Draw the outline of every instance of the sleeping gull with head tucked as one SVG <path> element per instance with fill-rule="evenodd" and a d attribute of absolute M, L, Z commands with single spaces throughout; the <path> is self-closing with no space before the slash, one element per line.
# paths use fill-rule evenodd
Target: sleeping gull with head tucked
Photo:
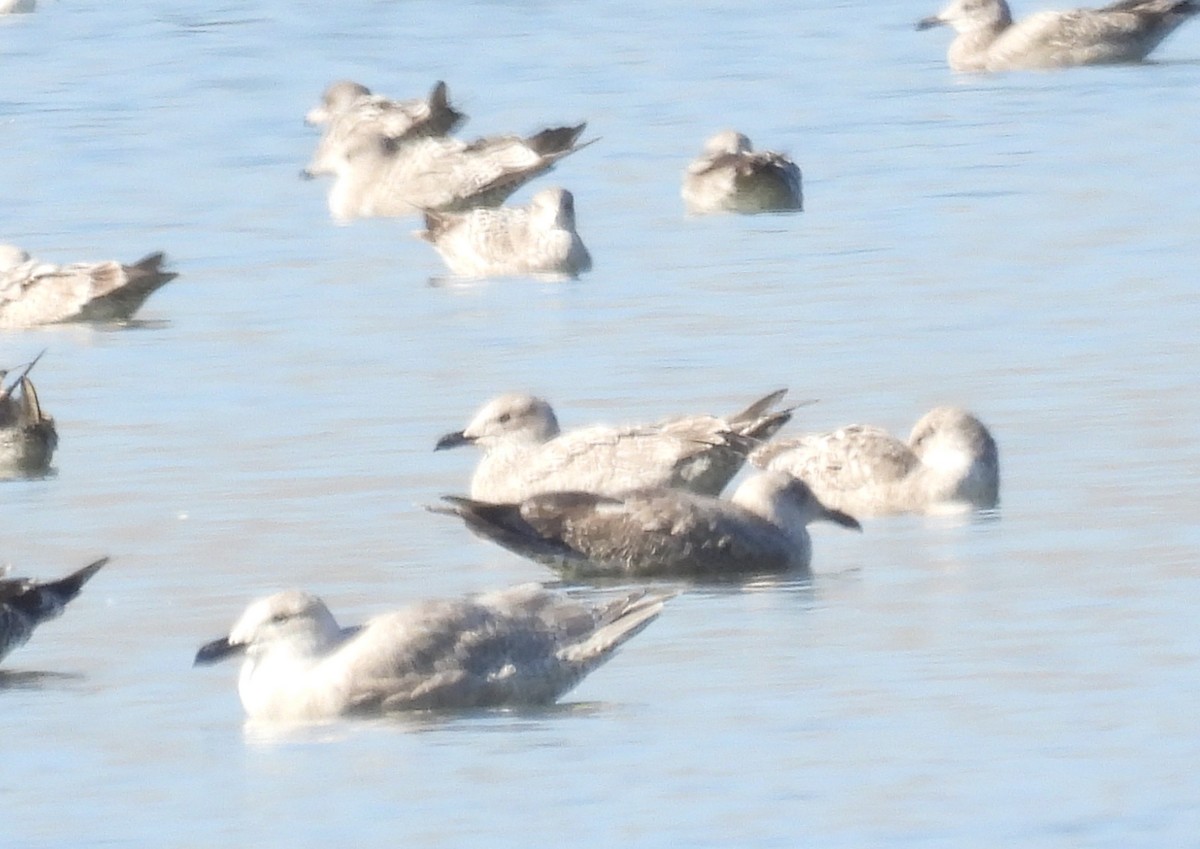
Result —
<path fill-rule="evenodd" d="M 973 415 L 956 407 L 936 407 L 916 422 L 907 443 L 874 426 L 852 425 L 835 431 L 782 440 L 762 446 L 751 455 L 751 463 L 762 468 L 786 472 L 806 482 L 822 503 L 862 516 L 903 513 L 937 513 L 994 508 L 999 501 L 999 467 L 997 445 L 985 425 Z"/>
<path fill-rule="evenodd" d="M 344 222 L 353 218 L 403 216 L 426 211 L 460 211 L 482 206 L 497 206 L 526 182 L 552 169 L 558 161 L 591 143 L 577 143 L 587 124 L 547 129 L 525 138 L 512 135 L 488 137 L 469 143 L 450 137 L 426 136 L 398 141 L 371 129 L 354 133 L 332 164 L 336 178 L 327 198 L 333 219 Z"/>
<path fill-rule="evenodd" d="M 1006 0 L 952 0 L 941 12 L 918 22 L 918 30 L 948 24 L 957 34 L 948 51 L 949 66 L 956 71 L 997 71 L 1039 69 L 1141 61 L 1183 22 L 1200 10 L 1195 0 L 1122 0 L 1101 8 L 1040 12 L 1014 23 Z"/>
<path fill-rule="evenodd" d="M 602 495 L 616 495 L 634 488 L 660 486 L 677 487 L 716 496 L 742 467 L 749 452 L 762 441 L 771 438 L 790 418 L 791 410 L 773 410 L 786 391 L 779 389 L 727 419 L 706 415 L 681 417 L 647 425 L 611 426 L 599 425 L 562 432 L 552 408 L 544 399 L 524 394 L 503 394 L 484 405 L 464 430 L 444 435 L 437 443 L 435 451 L 468 444 L 480 446 L 484 453 L 471 480 L 470 497 L 493 502 L 513 502 L 541 492 L 580 490 Z"/>
<path fill-rule="evenodd" d="M 802 206 L 801 171 L 788 156 L 772 151 L 754 151 L 748 136 L 733 130 L 725 130 L 714 135 L 706 142 L 702 154 L 686 168 L 681 194 L 690 213 L 730 212 L 749 213 L 801 210 Z"/>
<path fill-rule="evenodd" d="M 567 692 L 658 616 L 668 595 L 639 591 L 594 608 L 534 585 L 523 585 L 477 597 L 428 601 L 372 619 L 360 627 L 342 628 L 321 600 L 299 590 L 285 591 L 251 603 L 227 636 L 204 645 L 195 656 L 196 665 L 213 663 L 229 657 L 243 656 L 238 688 L 243 707 L 251 720 L 306 721 L 351 714 L 373 714 L 403 710 L 475 708 L 550 704 Z"/>
<path fill-rule="evenodd" d="M 332 84 L 325 90 L 320 104 L 306 114 L 306 124 L 326 126 L 305 173 L 312 176 L 335 173 L 337 157 L 345 155 L 345 150 L 355 137 L 372 132 L 397 142 L 422 136 L 444 136 L 454 131 L 467 118 L 449 103 L 446 83 L 437 81 L 427 98 L 397 101 L 373 94 L 364 86 L 352 81 L 340 81 Z"/>
<path fill-rule="evenodd" d="M 822 505 L 802 481 L 780 472 L 761 472 L 741 483 L 729 501 L 676 489 L 660 487 L 633 490 L 615 498 L 586 492 L 549 492 L 514 503 L 499 504 L 451 496 L 443 498 L 451 506 L 428 509 L 461 517 L 472 531 L 521 555 L 577 576 L 665 576 L 721 578 L 809 569 L 812 545 L 806 525 L 824 519 L 860 531 L 860 525 L 853 517 Z"/>
<path fill-rule="evenodd" d="M 68 602 L 76 597 L 85 583 L 108 562 L 108 558 L 102 558 L 63 578 L 48 582 L 39 582 L 24 578 L 0 578 L 0 660 L 27 642 L 36 628 L 43 623 L 60 615 Z"/>
<path fill-rule="evenodd" d="M 58 442 L 57 430 L 53 419 L 41 409 L 36 389 L 27 375 L 40 358 L 41 354 L 25 366 L 17 377 L 7 386 L 2 385 L 9 372 L 0 369 L 0 476 L 40 474 L 47 470 Z"/>
<path fill-rule="evenodd" d="M 0 330 L 71 321 L 128 321 L 153 292 L 178 275 L 161 269 L 164 258 L 162 253 L 151 254 L 128 266 L 114 261 L 77 263 L 63 266 L 40 262 L 15 246 L 0 244 Z"/>
<path fill-rule="evenodd" d="M 484 277 L 510 275 L 538 275 L 575 276 L 591 269 L 591 257 L 576 229 L 574 199 L 570 191 L 553 186 L 539 191 L 526 206 L 476 209 L 461 213 L 429 211 L 425 213 L 425 230 L 416 232 L 417 236 L 433 245 L 451 272 L 464 277 Z"/>

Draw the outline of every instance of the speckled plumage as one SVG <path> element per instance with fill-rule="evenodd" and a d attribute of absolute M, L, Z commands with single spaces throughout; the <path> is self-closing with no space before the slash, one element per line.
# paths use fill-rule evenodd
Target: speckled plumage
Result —
<path fill-rule="evenodd" d="M 178 275 L 162 270 L 163 253 L 153 253 L 128 266 L 114 261 L 90 263 L 86 262 L 60 266 L 32 259 L 23 251 L 12 246 L 0 246 L 0 328 L 8 329 L 71 321 L 124 321 L 130 319 L 152 293 Z"/>
<path fill-rule="evenodd" d="M 823 503 L 862 516 L 902 513 L 930 513 L 995 507 L 999 499 L 999 466 L 997 445 L 987 428 L 973 415 L 957 408 L 939 406 L 920 418 L 906 443 L 875 427 L 854 425 L 830 432 L 779 440 L 757 449 L 749 458 L 755 466 L 789 473 L 805 481 Z"/>
<path fill-rule="evenodd" d="M 1183 22 L 1200 10 L 1195 0 L 1122 0 L 1101 8 L 1040 12 L 1014 23 L 1006 0 L 953 0 L 940 14 L 921 20 L 917 26 L 922 29 L 945 24 L 954 28 L 957 34 L 948 51 L 948 64 L 955 71 L 996 71 L 1038 69 L 1141 61 Z"/>
<path fill-rule="evenodd" d="M 0 578 L 0 661 L 13 650 L 25 644 L 39 625 L 60 615 L 67 603 L 77 596 L 82 587 L 109 559 L 102 558 L 63 578 L 49 582 L 39 582 L 24 578 Z"/>
<path fill-rule="evenodd" d="M 415 234 L 433 245 L 452 273 L 467 277 L 478 277 L 525 274 L 574 276 L 591 269 L 591 257 L 576 229 L 574 199 L 570 191 L 553 186 L 539 191 L 526 206 L 473 209 L 464 213 L 430 212 L 425 213 L 426 229 Z"/>
<path fill-rule="evenodd" d="M 397 142 L 425 136 L 444 136 L 455 131 L 467 118 L 449 103 L 446 84 L 440 80 L 435 84 L 427 98 L 397 101 L 373 94 L 365 86 L 351 81 L 340 81 L 332 84 L 325 90 L 320 104 L 307 113 L 305 121 L 311 125 L 324 125 L 324 130 L 305 172 L 307 176 L 336 173 L 337 158 L 346 156 L 346 149 L 355 139 L 368 133 L 374 133 Z"/>
<path fill-rule="evenodd" d="M 790 418 L 791 410 L 772 410 L 786 392 L 779 389 L 729 418 L 700 415 L 673 418 L 656 424 L 619 426 L 597 425 L 561 433 L 554 411 L 545 400 L 529 395 L 504 394 L 482 406 L 465 430 L 445 435 L 438 443 L 438 449 L 473 443 L 484 451 L 471 481 L 470 497 L 493 502 L 515 502 L 537 493 L 574 490 L 614 496 L 634 488 L 660 486 L 684 488 L 701 494 L 717 495 L 739 471 L 751 449 L 777 432 Z"/>
<path fill-rule="evenodd" d="M 428 211 L 461 211 L 481 206 L 498 206 L 523 184 L 553 168 L 558 161 L 587 145 L 577 143 L 586 123 L 571 127 L 549 128 L 529 137 L 495 136 L 468 143 L 449 137 L 423 137 L 396 142 L 372 130 L 359 133 L 345 146 L 346 154 L 335 162 L 336 178 L 328 197 L 330 213 L 339 222 L 355 218 L 402 216 Z"/>
<path fill-rule="evenodd" d="M 782 473 L 764 471 L 746 480 L 728 501 L 675 489 L 658 487 L 633 490 L 615 498 L 583 492 L 554 492 L 537 495 L 516 503 L 498 504 L 447 496 L 449 506 L 430 509 L 460 517 L 472 531 L 523 556 L 578 576 L 597 575 L 704 577 L 727 577 L 808 569 L 812 554 L 807 524 L 823 519 L 858 529 L 855 519 L 821 505 L 803 482 Z"/>
<path fill-rule="evenodd" d="M 748 137 L 732 129 L 717 133 L 708 140 L 700 157 L 693 161 L 685 171 L 681 193 L 689 213 L 733 212 L 744 213 L 790 211 L 803 209 L 802 180 L 799 167 L 787 156 L 773 151 L 754 151 Z"/>
<path fill-rule="evenodd" d="M 294 589 L 251 603 L 227 636 L 203 646 L 196 656 L 196 664 L 212 663 L 242 653 L 245 657 L 239 679 L 239 695 L 250 718 L 273 721 L 319 720 L 340 715 L 418 709 L 472 708 L 552 703 L 613 655 L 617 648 L 645 628 L 661 611 L 667 595 L 638 591 L 598 607 L 587 605 L 534 585 L 522 585 L 486 595 L 456 599 L 432 600 L 374 618 L 358 628 L 341 628 L 321 600 Z"/>
<path fill-rule="evenodd" d="M 7 387 L 2 384 L 8 372 L 0 371 L 0 477 L 24 476 L 43 474 L 49 467 L 59 439 L 53 418 L 42 410 L 35 387 L 27 375 L 38 359 L 34 359 Z"/>

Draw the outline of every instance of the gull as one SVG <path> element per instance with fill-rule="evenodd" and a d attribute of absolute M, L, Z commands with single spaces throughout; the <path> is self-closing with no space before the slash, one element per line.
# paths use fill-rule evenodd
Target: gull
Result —
<path fill-rule="evenodd" d="M 398 141 L 371 129 L 356 133 L 333 164 L 335 180 L 327 198 L 332 218 L 343 222 L 354 218 L 402 216 L 428 211 L 460 211 L 480 206 L 497 206 L 526 182 L 550 170 L 558 161 L 591 143 L 577 144 L 586 124 L 549 128 L 525 138 L 513 135 L 487 137 L 470 143 L 448 137 L 423 137 Z"/>
<path fill-rule="evenodd" d="M 25 251 L 10 245 L 0 245 L 0 330 L 71 321 L 127 321 L 150 295 L 178 274 L 161 270 L 164 254 L 153 253 L 130 265 L 123 265 L 115 261 L 75 263 L 61 266 L 32 259 Z"/>
<path fill-rule="evenodd" d="M 320 104 L 306 114 L 306 124 L 326 126 L 311 160 L 305 171 L 310 176 L 335 173 L 337 157 L 345 155 L 344 151 L 354 138 L 367 132 L 374 132 L 395 141 L 426 136 L 446 136 L 462 124 L 466 117 L 449 103 L 446 84 L 441 80 L 436 82 L 427 98 L 397 101 L 373 94 L 367 87 L 352 81 L 337 81 L 325 90 Z"/>
<path fill-rule="evenodd" d="M 0 0 L 0 15 L 12 13 L 26 13 L 33 12 L 36 6 L 36 0 Z"/>
<path fill-rule="evenodd" d="M 516 503 L 493 503 L 446 495 L 450 507 L 432 506 L 430 511 L 459 516 L 474 532 L 518 554 L 577 576 L 664 576 L 716 578 L 809 569 L 812 545 L 806 525 L 824 519 L 860 531 L 860 525 L 851 515 L 823 506 L 802 481 L 780 472 L 761 472 L 743 481 L 728 501 L 667 487 L 638 488 L 615 498 L 586 492 L 554 492 L 535 495 Z"/>
<path fill-rule="evenodd" d="M 0 475 L 21 475 L 36 474 L 46 471 L 58 442 L 58 436 L 53 418 L 44 413 L 40 405 L 36 390 L 28 374 L 43 354 L 27 364 L 15 380 L 7 388 L 0 384 Z M 0 369 L 0 382 L 7 377 L 8 371 Z"/>
<path fill-rule="evenodd" d="M 252 602 L 226 636 L 204 645 L 195 656 L 195 665 L 211 664 L 229 657 L 244 656 L 238 687 L 244 709 L 251 720 L 310 721 L 351 714 L 376 714 L 389 711 L 546 705 L 562 696 L 658 616 L 669 595 L 638 591 L 601 606 L 589 606 L 529 583 L 482 596 L 427 601 L 370 619 L 362 627 L 341 628 L 322 600 L 299 590 L 289 590 Z"/>
<path fill-rule="evenodd" d="M 425 230 L 416 232 L 417 236 L 433 245 L 452 273 L 465 277 L 480 277 L 535 274 L 573 277 L 591 269 L 591 257 L 576 230 L 574 197 L 567 189 L 553 187 L 538 191 L 526 206 L 475 209 L 461 213 L 426 211 Z"/>
<path fill-rule="evenodd" d="M 1184 21 L 1200 10 L 1195 0 L 1123 0 L 1101 8 L 1038 12 L 1016 23 L 1005 0 L 952 0 L 941 12 L 918 22 L 918 30 L 949 24 L 957 34 L 948 51 L 949 66 L 956 71 L 1005 71 L 1141 61 Z"/>
<path fill-rule="evenodd" d="M 0 660 L 27 642 L 37 626 L 60 615 L 67 603 L 76 597 L 85 583 L 109 561 L 106 556 L 61 579 L 43 583 L 24 578 L 0 578 Z"/>
<path fill-rule="evenodd" d="M 939 513 L 994 508 L 999 501 L 999 467 L 997 445 L 985 425 L 972 414 L 954 407 L 938 407 L 925 414 L 915 425 L 906 443 L 879 428 L 855 424 L 835 431 L 779 441 L 762 446 L 751 455 L 751 463 L 761 468 L 786 472 L 805 481 L 823 503 L 862 516 L 904 513 Z"/>
<path fill-rule="evenodd" d="M 690 213 L 732 212 L 747 213 L 800 210 L 802 206 L 801 171 L 788 156 L 772 151 L 754 151 L 748 136 L 733 130 L 725 130 L 714 135 L 706 142 L 702 154 L 688 166 L 684 175 L 682 196 Z"/>
<path fill-rule="evenodd" d="M 435 451 L 465 445 L 478 445 L 484 453 L 471 479 L 470 497 L 491 502 L 514 502 L 541 492 L 579 490 L 602 495 L 616 495 L 633 488 L 658 486 L 677 487 L 716 496 L 737 473 L 752 449 L 778 431 L 790 418 L 792 409 L 772 410 L 787 390 L 777 390 L 727 419 L 706 415 L 679 417 L 654 424 L 618 426 L 596 425 L 561 433 L 553 408 L 543 399 L 527 394 L 503 394 L 485 404 L 464 430 L 447 434 L 437 441 Z"/>

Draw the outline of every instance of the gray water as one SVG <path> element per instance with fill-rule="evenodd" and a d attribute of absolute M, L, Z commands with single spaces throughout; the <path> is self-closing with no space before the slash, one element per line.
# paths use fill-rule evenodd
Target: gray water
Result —
<path fill-rule="evenodd" d="M 114 559 L 64 615 L 6 661 L 0 680 L 0 846 L 340 846 L 1143 847 L 1195 845 L 1200 828 L 1196 693 L 1200 671 L 1195 474 L 1200 457 L 1198 246 L 1200 25 L 1185 26 L 1144 66 L 959 78 L 944 66 L 948 32 L 913 33 L 910 23 L 936 9 L 908 2 L 388 2 L 128 3 L 44 0 L 34 14 L 0 20 L 0 237 L 50 261 L 137 257 L 164 249 L 181 277 L 150 299 L 134 328 L 56 327 L 2 335 L 5 364 L 49 350 L 33 375 L 62 436 L 52 477 L 0 484 L 3 556 L 18 572 L 54 577 L 105 553 Z M 1003 507 L 993 519 L 877 519 L 858 535 L 817 528 L 813 579 L 693 589 L 672 601 L 662 618 L 550 711 L 407 717 L 272 731 L 244 726 L 232 667 L 189 668 L 196 647 L 224 632 L 251 597 L 293 585 L 321 594 L 345 623 L 418 599 L 553 577 L 422 508 L 443 493 L 465 491 L 475 456 L 430 449 L 496 392 L 531 389 L 553 400 L 565 425 L 649 420 L 684 412 L 730 412 L 779 385 L 818 403 L 800 410 L 792 431 L 865 421 L 903 432 L 934 403 L 966 405 L 991 426 L 1001 447 Z M 522 203 L 542 184 L 569 187 L 596 269 L 574 284 L 511 280 L 431 287 L 443 268 L 410 219 L 331 224 L 322 185 L 297 179 L 317 137 L 300 120 L 329 81 L 349 76 L 397 98 L 420 96 L 440 77 L 469 116 L 468 137 L 586 119 L 598 141 L 513 198 Z M 685 218 L 678 193 L 681 171 L 709 134 L 728 125 L 795 156 L 804 170 L 806 211 L 792 216 Z"/>

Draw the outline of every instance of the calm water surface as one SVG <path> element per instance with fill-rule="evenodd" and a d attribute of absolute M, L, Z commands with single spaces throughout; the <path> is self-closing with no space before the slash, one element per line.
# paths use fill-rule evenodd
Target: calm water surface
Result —
<path fill-rule="evenodd" d="M 53 262 L 168 253 L 181 277 L 152 298 L 133 329 L 54 328 L 4 334 L 0 354 L 10 364 L 50 349 L 34 376 L 62 437 L 52 478 L 0 484 L 1 555 L 18 570 L 52 577 L 105 552 L 114 558 L 68 613 L 7 660 L 0 682 L 0 846 L 355 846 L 1152 847 L 1193 845 L 1200 830 L 1196 696 L 1200 669 L 1195 472 L 1200 461 L 1198 246 L 1200 25 L 1186 26 L 1145 66 L 957 79 L 943 63 L 949 33 L 912 33 L 911 22 L 935 10 L 918 2 L 720 3 L 397 2 L 115 3 L 45 0 L 35 14 L 0 21 L 0 235 Z M 349 623 L 413 599 L 551 577 L 538 567 L 483 544 L 422 506 L 466 486 L 474 456 L 430 449 L 496 392 L 527 388 L 553 399 L 565 424 L 643 420 L 689 411 L 730 412 L 778 385 L 811 399 L 794 426 L 821 429 L 861 420 L 902 431 L 936 402 L 968 405 L 992 426 L 1002 448 L 1003 509 L 991 520 L 871 520 L 861 536 L 819 528 L 812 581 L 694 589 L 674 600 L 661 620 L 552 710 L 341 723 L 290 731 L 244 727 L 232 668 L 190 669 L 197 645 L 224 632 L 249 598 L 288 585 L 317 591 Z M 553 181 L 571 188 L 596 271 L 568 285 L 516 280 L 434 288 L 442 265 L 408 220 L 331 224 L 320 185 L 297 179 L 316 137 L 300 120 L 328 81 L 346 76 L 406 98 L 445 78 L 476 135 L 586 119 L 599 141 L 514 198 Z M 798 157 L 809 209 L 797 216 L 685 219 L 678 193 L 680 172 L 709 134 L 728 125 Z"/>

